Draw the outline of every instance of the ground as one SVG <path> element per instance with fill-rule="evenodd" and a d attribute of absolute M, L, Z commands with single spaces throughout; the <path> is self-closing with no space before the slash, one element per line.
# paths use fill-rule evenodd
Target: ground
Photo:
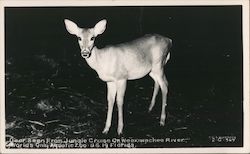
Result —
<path fill-rule="evenodd" d="M 156 105 L 151 113 L 148 113 L 148 109 L 152 95 L 153 89 L 153 82 L 151 78 L 147 76 L 142 79 L 132 81 L 128 81 L 124 107 L 124 132 L 121 136 L 117 136 L 116 130 L 117 126 L 117 114 L 116 105 L 114 111 L 112 125 L 109 133 L 106 136 L 101 133 L 105 123 L 107 109 L 106 92 L 106 84 L 99 79 L 94 71 L 89 68 L 83 60 L 64 60 L 52 58 L 42 54 L 38 54 L 20 58 L 8 57 L 6 60 L 6 100 L 5 104 L 6 114 L 6 142 L 11 138 L 20 139 L 25 139 L 29 138 L 38 139 L 55 138 L 59 139 L 92 138 L 124 138 L 137 139 L 164 138 L 182 139 L 186 142 L 152 143 L 138 143 L 135 147 L 177 147 L 238 146 L 242 146 L 242 135 L 241 126 L 242 122 L 241 107 L 238 97 L 224 92 L 233 87 L 224 79 L 220 78 L 217 80 L 206 79 L 198 80 L 197 75 L 183 76 L 185 71 L 180 72 L 169 63 L 165 69 L 169 82 L 169 87 L 166 124 L 163 128 L 159 126 L 161 107 L 161 93 L 158 94 Z M 234 137 L 237 139 L 232 142 L 218 140 L 218 136 L 222 138 L 226 136 Z M 218 80 L 220 84 L 216 83 Z"/>

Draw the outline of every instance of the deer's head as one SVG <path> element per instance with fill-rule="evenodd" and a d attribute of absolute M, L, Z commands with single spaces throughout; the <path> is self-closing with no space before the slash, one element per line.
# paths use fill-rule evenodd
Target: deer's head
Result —
<path fill-rule="evenodd" d="M 64 20 L 65 24 L 67 30 L 70 34 L 75 35 L 77 36 L 79 45 L 81 50 L 81 54 L 83 58 L 89 58 L 91 55 L 92 50 L 94 46 L 94 42 L 96 37 L 100 34 L 101 34 L 105 31 L 106 27 L 106 25 L 107 21 L 104 19 L 100 21 L 92 28 L 82 28 L 78 27 L 75 23 L 67 19 Z"/>

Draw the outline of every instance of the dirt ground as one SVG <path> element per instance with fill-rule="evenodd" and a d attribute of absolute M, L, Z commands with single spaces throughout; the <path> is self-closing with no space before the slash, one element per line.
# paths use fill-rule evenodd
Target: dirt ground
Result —
<path fill-rule="evenodd" d="M 241 146 L 242 144 L 242 127 L 241 103 L 239 100 L 240 96 L 224 92 L 235 83 L 228 84 L 228 80 L 222 77 L 216 80 L 206 79 L 205 75 L 201 77 L 193 75 L 187 76 L 185 70 L 181 70 L 171 68 L 171 63 L 167 65 L 166 72 L 169 82 L 169 88 L 166 126 L 160 128 L 159 121 L 161 106 L 161 93 L 158 94 L 156 105 L 151 113 L 147 113 L 153 90 L 153 80 L 148 76 L 140 80 L 128 81 L 128 85 L 125 98 L 124 111 L 124 132 L 121 136 L 117 136 L 116 130 L 117 126 L 117 111 L 115 106 L 112 124 L 109 134 L 105 135 L 101 133 L 105 123 L 107 109 L 106 92 L 106 84 L 99 79 L 93 70 L 88 67 L 84 61 L 80 60 L 60 60 L 51 58 L 45 55 L 35 55 L 33 56 L 17 58 L 9 57 L 6 60 L 6 100 L 5 104 L 6 118 L 6 141 L 10 138 L 21 139 L 33 138 L 37 139 L 54 138 L 60 139 L 69 138 L 111 138 L 115 137 L 120 138 L 175 138 L 184 139 L 186 142 L 179 143 L 173 142 L 166 144 L 158 143 L 136 144 L 136 147 L 178 147 Z M 232 136 L 236 137 L 235 142 L 216 142 L 212 141 L 218 136 Z"/>

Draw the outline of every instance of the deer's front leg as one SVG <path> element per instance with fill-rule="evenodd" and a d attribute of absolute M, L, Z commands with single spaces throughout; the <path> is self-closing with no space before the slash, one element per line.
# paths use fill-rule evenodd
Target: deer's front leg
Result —
<path fill-rule="evenodd" d="M 116 98 L 118 110 L 118 126 L 117 131 L 118 135 L 121 135 L 123 130 L 123 106 L 124 98 L 126 87 L 126 80 L 119 80 L 119 82 L 118 80 L 116 84 L 117 86 L 117 98 Z"/>
<path fill-rule="evenodd" d="M 107 134 L 111 125 L 112 116 L 114 103 L 116 94 L 116 86 L 115 82 L 107 82 L 107 93 L 108 109 L 106 121 L 105 127 L 103 131 L 102 132 L 103 134 Z"/>

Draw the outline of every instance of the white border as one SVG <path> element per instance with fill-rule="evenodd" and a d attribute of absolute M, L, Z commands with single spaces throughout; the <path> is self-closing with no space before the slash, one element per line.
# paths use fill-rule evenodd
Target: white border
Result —
<path fill-rule="evenodd" d="M 250 95 L 249 86 L 249 43 L 249 0 L 183 0 L 139 0 L 135 1 L 123 0 L 70 0 L 27 0 L 0 0 L 0 63 L 1 61 L 0 70 L 0 103 L 0 111 L 1 115 L 0 132 L 1 137 L 0 140 L 0 153 L 177 153 L 243 153 L 250 153 L 250 136 L 249 132 L 250 128 L 249 117 L 249 93 Z M 42 7 L 51 6 L 97 6 L 137 6 L 141 5 L 146 6 L 158 6 L 163 5 L 167 6 L 202 5 L 242 5 L 243 13 L 242 11 L 243 19 L 242 27 L 243 41 L 243 77 L 243 86 L 244 92 L 243 96 L 244 98 L 243 102 L 244 108 L 244 142 L 243 148 L 176 148 L 164 148 L 130 149 L 124 148 L 120 149 L 33 149 L 35 150 L 27 149 L 6 149 L 5 146 L 5 102 L 5 92 L 4 94 L 5 86 L 5 80 L 4 76 L 5 72 L 4 49 L 5 49 L 4 36 L 5 33 L 4 28 L 4 7 L 20 7 L 29 6 L 27 7 L 38 6 Z"/>

